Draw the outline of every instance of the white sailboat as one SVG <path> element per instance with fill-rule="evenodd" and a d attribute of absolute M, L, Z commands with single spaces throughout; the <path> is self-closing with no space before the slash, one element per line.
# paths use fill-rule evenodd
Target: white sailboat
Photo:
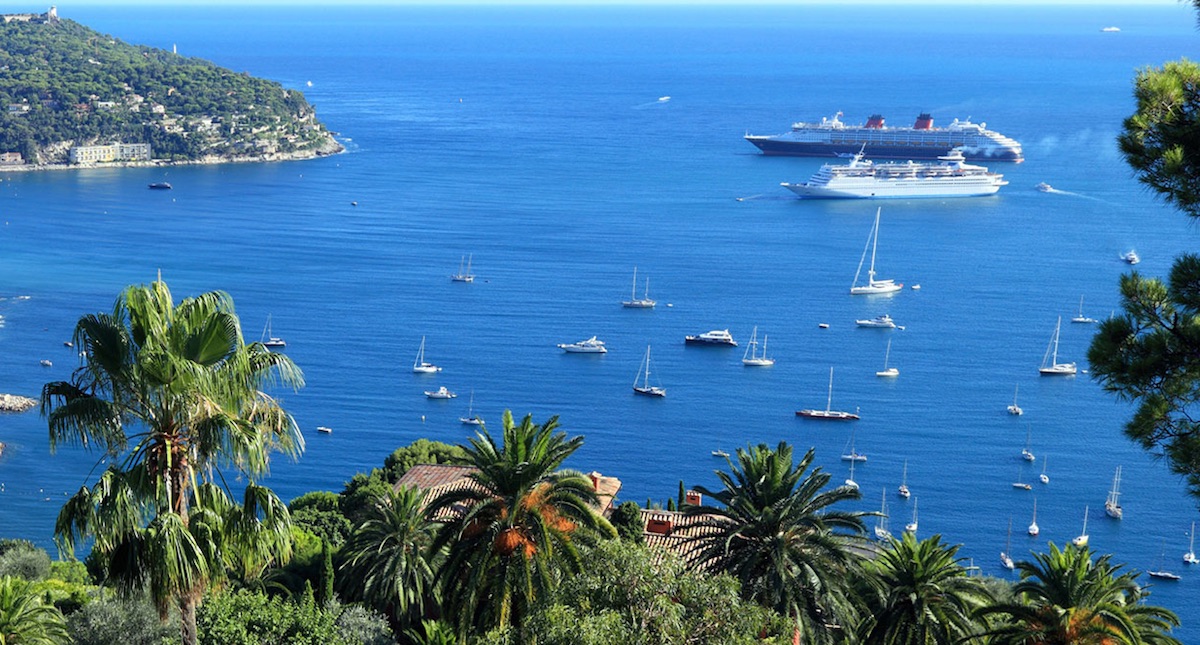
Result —
<path fill-rule="evenodd" d="M 764 333 L 763 347 L 761 356 L 757 352 L 757 327 L 755 326 L 752 331 L 752 335 L 742 360 L 743 365 L 748 366 L 771 366 L 775 364 L 775 360 L 766 356 L 767 337 Z"/>
<path fill-rule="evenodd" d="M 879 208 L 872 228 L 865 247 L 850 291 L 851 295 L 876 295 L 893 293 L 902 289 L 904 284 L 899 284 L 890 279 L 880 280 L 875 279 L 875 265 L 878 234 L 880 222 L 881 208 Z M 868 282 L 864 285 L 859 285 L 858 281 L 868 248 L 871 252 L 871 262 L 868 272 Z"/>
<path fill-rule="evenodd" d="M 888 518 L 886 502 L 886 488 L 883 492 L 880 515 L 877 525 L 874 530 L 875 538 L 885 542 L 890 540 L 892 536 L 888 527 Z"/>
<path fill-rule="evenodd" d="M 637 394 L 646 396 L 661 397 L 665 397 L 666 391 L 663 387 L 651 386 L 649 382 L 650 368 L 651 347 L 648 345 L 646 354 L 639 369 L 638 375 L 635 379 L 633 386 L 633 391 Z M 639 386 L 639 379 L 642 381 Z"/>
<path fill-rule="evenodd" d="M 863 462 L 867 461 L 867 455 L 856 452 L 855 443 L 855 435 L 852 431 L 851 437 L 847 444 L 841 457 L 841 461 L 858 461 Z"/>
<path fill-rule="evenodd" d="M 1019 416 L 1023 414 L 1023 410 L 1019 406 L 1017 403 L 1017 396 L 1019 392 L 1019 383 L 1014 390 L 1014 399 L 1012 404 L 1007 407 L 1007 410 L 1010 415 L 1014 415 Z"/>
<path fill-rule="evenodd" d="M 856 490 L 860 487 L 854 479 L 854 473 L 855 461 L 850 461 L 850 471 L 849 478 L 844 481 L 845 485 Z"/>
<path fill-rule="evenodd" d="M 1200 558 L 1197 558 L 1194 548 L 1195 526 L 1195 522 L 1192 522 L 1191 529 L 1189 534 L 1190 538 L 1189 549 L 1183 556 L 1183 562 L 1186 564 L 1200 564 Z"/>
<path fill-rule="evenodd" d="M 1165 539 L 1161 550 L 1159 563 L 1156 569 L 1147 571 L 1147 575 L 1154 578 L 1172 581 L 1178 581 L 1182 578 L 1177 574 L 1165 569 Z"/>
<path fill-rule="evenodd" d="M 902 482 L 898 489 L 899 496 L 906 499 L 910 497 L 911 493 L 907 485 L 907 461 L 905 459 L 902 476 Z"/>
<path fill-rule="evenodd" d="M 467 416 L 458 418 L 461 423 L 467 425 L 472 425 L 481 426 L 484 424 L 484 420 L 473 412 L 473 390 L 471 390 L 467 415 Z"/>
<path fill-rule="evenodd" d="M 1043 470 L 1039 477 L 1039 481 L 1043 484 L 1049 484 L 1050 480 L 1046 471 L 1046 469 L 1048 458 L 1043 456 Z"/>
<path fill-rule="evenodd" d="M 1084 316 L 1083 311 L 1083 295 L 1080 299 L 1079 311 L 1077 316 L 1072 318 L 1071 321 L 1073 323 L 1080 323 L 1085 324 L 1094 323 L 1097 321 L 1089 317 Z"/>
<path fill-rule="evenodd" d="M 628 308 L 654 308 L 657 302 L 648 297 L 648 277 L 646 278 L 644 294 L 642 298 L 637 298 L 636 294 L 637 272 L 637 268 L 634 266 L 633 281 L 631 292 L 631 300 L 622 302 L 623 307 Z"/>
<path fill-rule="evenodd" d="M 1057 321 L 1055 330 L 1050 343 L 1044 355 L 1041 367 L 1039 369 L 1040 375 L 1075 375 L 1077 371 L 1076 363 L 1058 363 L 1057 356 L 1061 323 L 1061 315 Z"/>
<path fill-rule="evenodd" d="M 831 410 L 833 375 L 833 368 L 831 365 L 826 410 L 806 409 L 797 411 L 795 415 L 809 418 L 831 420 L 856 420 L 860 418 L 858 414 L 835 410 Z"/>
<path fill-rule="evenodd" d="M 905 532 L 914 533 L 918 530 L 918 509 L 917 504 L 918 500 L 914 498 L 912 521 L 905 526 Z"/>
<path fill-rule="evenodd" d="M 890 356 L 891 339 L 889 339 L 885 353 L 885 357 L 884 370 L 875 372 L 877 377 L 897 377 L 899 373 L 898 369 L 894 367 L 888 367 L 888 363 Z"/>
<path fill-rule="evenodd" d="M 1012 485 L 1013 488 L 1027 491 L 1032 489 L 1032 486 L 1030 484 L 1023 482 L 1021 474 L 1021 469 L 1019 466 L 1017 479 Z"/>
<path fill-rule="evenodd" d="M 473 258 L 473 253 L 465 257 L 465 269 L 464 271 L 463 259 L 460 259 L 460 268 L 458 273 L 452 275 L 451 277 L 453 282 L 464 282 L 469 283 L 473 282 L 475 277 L 471 272 L 471 262 Z"/>
<path fill-rule="evenodd" d="M 425 338 L 423 335 L 419 348 L 418 353 L 414 361 L 412 371 L 415 373 L 428 374 L 442 371 L 442 368 L 431 363 L 425 361 Z"/>
<path fill-rule="evenodd" d="M 281 348 L 286 347 L 286 342 L 281 338 L 273 336 L 271 321 L 271 316 L 269 313 L 268 316 L 265 328 L 260 340 L 261 344 L 268 348 Z"/>
<path fill-rule="evenodd" d="M 1083 527 L 1081 534 L 1072 539 L 1072 544 L 1077 547 L 1087 547 L 1089 540 L 1089 536 L 1087 532 L 1088 508 L 1089 507 L 1085 506 L 1085 513 Z"/>
<path fill-rule="evenodd" d="M 1006 569 L 1012 570 L 1016 567 L 1010 555 L 1011 549 L 1011 542 L 1012 520 L 1010 516 L 1005 549 L 1000 554 L 1001 565 Z"/>
<path fill-rule="evenodd" d="M 1117 466 L 1113 481 L 1105 503 L 1105 511 L 1108 516 L 1119 520 L 1123 518 L 1123 510 L 1119 502 L 1121 475 L 1121 466 Z"/>
<path fill-rule="evenodd" d="M 1037 501 L 1035 497 L 1033 505 L 1033 515 L 1031 523 L 1027 529 L 1028 535 L 1036 537 L 1040 532 L 1040 528 L 1037 523 Z"/>
<path fill-rule="evenodd" d="M 1021 454 L 1022 459 L 1030 462 L 1035 461 L 1036 457 L 1031 451 L 1031 428 L 1027 426 L 1027 441 L 1025 447 L 1022 449 Z"/>

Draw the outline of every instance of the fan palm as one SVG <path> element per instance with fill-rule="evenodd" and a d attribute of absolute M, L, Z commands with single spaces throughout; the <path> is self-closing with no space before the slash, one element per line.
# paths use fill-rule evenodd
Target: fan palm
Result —
<path fill-rule="evenodd" d="M 819 468 L 810 468 L 815 453 L 810 449 L 798 463 L 794 463 L 792 447 L 783 441 L 774 450 L 764 444 L 737 450 L 736 461 L 730 461 L 730 472 L 716 471 L 723 488 L 716 492 L 698 485 L 697 490 L 720 504 L 685 507 L 693 531 L 691 561 L 696 566 L 709 571 L 728 573 L 742 582 L 742 595 L 797 620 L 797 635 L 806 634 L 812 642 L 831 641 L 842 626 L 852 622 L 854 613 L 847 582 L 860 561 L 855 549 L 865 545 L 864 513 L 833 509 L 834 504 L 860 499 L 859 489 L 845 485 L 823 491 L 831 477 Z"/>
<path fill-rule="evenodd" d="M 64 551 L 72 551 L 76 542 L 90 537 L 110 576 L 127 589 L 147 584 L 163 616 L 171 602 L 181 609 L 183 643 L 195 644 L 195 608 L 202 591 L 232 562 L 251 575 L 272 560 L 290 557 L 287 509 L 268 488 L 247 486 L 243 505 L 231 504 L 211 482 L 220 481 L 225 467 L 252 481 L 267 472 L 270 452 L 278 450 L 296 457 L 303 449 L 303 440 L 293 419 L 261 387 L 279 382 L 299 388 L 303 375 L 286 356 L 272 353 L 259 343 L 245 344 L 231 298 L 223 292 L 209 292 L 176 304 L 161 278 L 151 284 L 127 287 L 118 298 L 112 312 L 82 316 L 75 327 L 74 344 L 83 350 L 83 362 L 68 381 L 45 384 L 40 406 L 48 421 L 51 446 L 72 444 L 101 449 L 113 463 L 90 489 L 85 486 L 63 506 L 56 524 L 56 536 Z"/>
<path fill-rule="evenodd" d="M 867 579 L 870 589 L 864 599 L 867 617 L 862 624 L 862 642 L 867 645 L 951 645 L 980 630 L 972 615 L 974 611 L 992 601 L 980 578 L 968 577 L 962 558 L 956 557 L 959 547 L 943 545 L 937 535 L 919 542 L 912 533 L 906 532 L 866 566 Z"/>
<path fill-rule="evenodd" d="M 432 547 L 437 551 L 447 546 L 446 560 L 439 573 L 447 616 L 453 616 L 462 635 L 473 627 L 484 630 L 507 625 L 518 629 L 533 600 L 551 588 L 555 570 L 578 571 L 580 557 L 573 541 L 580 528 L 599 529 L 616 536 L 611 526 L 596 513 L 597 496 L 592 482 L 576 470 L 559 470 L 560 465 L 582 445 L 583 437 L 568 438 L 558 427 L 557 416 L 539 425 L 528 415 L 517 425 L 508 410 L 503 417 L 502 446 L 484 429 L 465 446 L 466 463 L 477 469 L 469 475 L 471 486 L 445 492 L 426 509 L 430 517 L 445 520 Z"/>
<path fill-rule="evenodd" d="M 39 596 L 26 581 L 13 577 L 5 576 L 0 578 L 0 645 L 55 645 L 69 643 L 70 639 L 62 614 L 52 605 L 44 604 Z"/>
<path fill-rule="evenodd" d="M 1034 560 L 1016 563 L 1022 579 L 1013 587 L 1019 602 L 984 607 L 979 613 L 984 616 L 996 616 L 1002 624 L 991 631 L 991 643 L 998 645 L 1138 645 L 1144 643 L 1178 645 L 1179 641 L 1169 635 L 1169 630 L 1180 623 L 1178 617 L 1167 609 L 1143 604 L 1146 593 L 1137 583 L 1135 572 L 1121 572 L 1122 566 L 1111 564 L 1109 554 L 1093 560 L 1091 550 L 1069 546 L 1061 551 L 1052 543 L 1049 553 L 1034 553 Z"/>
<path fill-rule="evenodd" d="M 433 556 L 429 550 L 437 528 L 423 513 L 421 492 L 414 488 L 403 487 L 376 501 L 368 511 L 365 521 L 357 526 L 342 549 L 346 559 L 342 567 L 350 596 L 362 598 L 377 609 L 391 616 L 402 626 L 419 617 L 434 594 L 434 571 Z"/>

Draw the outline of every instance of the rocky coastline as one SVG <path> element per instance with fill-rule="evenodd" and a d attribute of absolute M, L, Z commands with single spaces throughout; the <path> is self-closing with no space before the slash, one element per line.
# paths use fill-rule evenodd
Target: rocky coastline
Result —
<path fill-rule="evenodd" d="M 67 170 L 82 170 L 102 168 L 147 168 L 234 163 L 254 163 L 298 161 L 335 155 L 346 151 L 343 146 L 331 136 L 317 148 L 283 153 L 271 153 L 263 155 L 243 156 L 230 156 L 214 155 L 193 159 L 174 161 L 170 160 L 124 161 L 96 163 L 65 163 L 0 165 L 0 173 L 11 172 L 29 172 Z"/>
<path fill-rule="evenodd" d="M 0 412 L 14 412 L 18 413 L 25 412 L 37 406 L 38 402 L 34 399 L 17 395 L 5 394 L 0 394 Z"/>

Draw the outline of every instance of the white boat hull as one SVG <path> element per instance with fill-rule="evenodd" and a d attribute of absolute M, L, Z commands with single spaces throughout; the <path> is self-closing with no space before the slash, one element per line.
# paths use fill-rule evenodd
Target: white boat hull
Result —
<path fill-rule="evenodd" d="M 796 183 L 782 183 L 781 185 L 803 199 L 880 199 L 973 197 L 995 195 L 1006 182 L 982 177 L 980 181 L 953 183 L 946 183 L 912 180 L 860 181 L 821 185 L 806 182 Z"/>
<path fill-rule="evenodd" d="M 1056 364 L 1052 366 L 1041 368 L 1039 368 L 1039 373 L 1043 375 L 1060 376 L 1077 375 L 1077 367 L 1075 363 L 1067 363 L 1065 364 Z"/>
<path fill-rule="evenodd" d="M 899 370 L 896 368 L 889 368 L 884 370 L 876 372 L 876 377 L 882 377 L 891 378 L 899 376 Z"/>

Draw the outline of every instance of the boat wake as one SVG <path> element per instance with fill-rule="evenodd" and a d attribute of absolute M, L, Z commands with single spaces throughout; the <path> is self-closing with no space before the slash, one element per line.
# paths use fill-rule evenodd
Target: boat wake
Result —
<path fill-rule="evenodd" d="M 792 201 L 795 199 L 789 195 L 756 194 L 742 197 L 736 197 L 735 200 L 739 202 L 756 201 Z"/>
<path fill-rule="evenodd" d="M 641 110 L 644 109 L 649 109 L 658 106 L 662 106 L 666 104 L 670 101 L 671 96 L 663 96 L 653 101 L 633 106 L 633 109 Z"/>

